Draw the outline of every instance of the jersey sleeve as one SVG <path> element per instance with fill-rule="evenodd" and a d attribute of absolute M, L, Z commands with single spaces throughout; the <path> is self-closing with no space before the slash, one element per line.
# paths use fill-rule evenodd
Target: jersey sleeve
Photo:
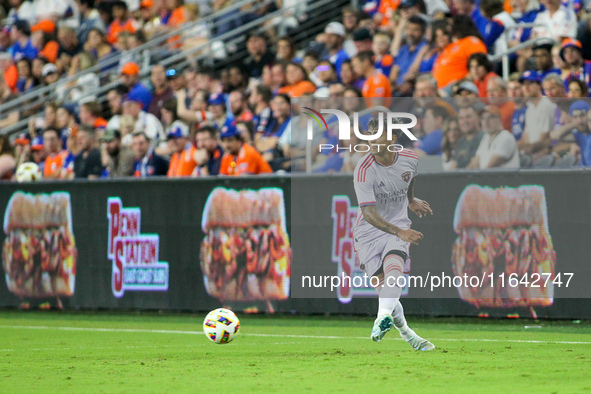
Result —
<path fill-rule="evenodd" d="M 376 205 L 376 200 L 373 187 L 374 179 L 374 174 L 370 167 L 373 160 L 371 154 L 360 161 L 357 165 L 354 172 L 354 187 L 359 206 L 360 207 L 368 205 Z"/>

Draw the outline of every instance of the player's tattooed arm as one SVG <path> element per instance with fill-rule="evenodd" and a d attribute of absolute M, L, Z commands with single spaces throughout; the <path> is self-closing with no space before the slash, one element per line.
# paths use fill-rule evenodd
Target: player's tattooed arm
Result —
<path fill-rule="evenodd" d="M 427 202 L 418 198 L 414 196 L 414 187 L 415 177 L 411 181 L 407 194 L 407 196 L 409 203 L 409 208 L 420 218 L 428 214 L 432 215 L 433 214 L 432 210 Z"/>
<path fill-rule="evenodd" d="M 388 222 L 380 215 L 378 213 L 375 205 L 368 205 L 360 207 L 366 221 L 370 224 L 378 229 L 390 234 L 394 235 L 405 241 L 418 245 L 418 242 L 423 238 L 423 234 L 412 229 L 404 230 Z"/>

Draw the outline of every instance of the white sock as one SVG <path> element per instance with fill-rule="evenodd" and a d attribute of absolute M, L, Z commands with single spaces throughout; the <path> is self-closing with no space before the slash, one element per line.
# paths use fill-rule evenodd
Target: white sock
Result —
<path fill-rule="evenodd" d="M 401 288 L 395 285 L 398 277 L 402 275 L 404 264 L 401 257 L 397 255 L 388 255 L 383 264 L 384 276 L 383 287 L 378 291 L 379 299 L 378 317 L 386 315 L 392 315 L 401 293 Z"/>
<path fill-rule="evenodd" d="M 409 335 L 411 331 L 407 324 L 404 314 L 404 310 L 402 305 L 399 300 L 395 300 L 397 301 L 395 305 L 392 313 L 394 326 L 396 327 L 403 337 L 404 336 Z"/>

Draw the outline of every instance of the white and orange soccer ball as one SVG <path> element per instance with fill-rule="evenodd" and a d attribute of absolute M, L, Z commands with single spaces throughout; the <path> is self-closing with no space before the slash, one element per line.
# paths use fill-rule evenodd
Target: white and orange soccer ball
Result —
<path fill-rule="evenodd" d="M 223 308 L 219 308 L 208 313 L 204 320 L 203 327 L 206 337 L 213 342 L 217 344 L 223 344 L 231 342 L 239 332 L 240 323 L 238 317 L 231 310 Z"/>

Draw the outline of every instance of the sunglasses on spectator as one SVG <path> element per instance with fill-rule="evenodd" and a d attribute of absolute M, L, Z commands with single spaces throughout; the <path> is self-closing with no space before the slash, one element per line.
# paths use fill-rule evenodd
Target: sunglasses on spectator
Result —
<path fill-rule="evenodd" d="M 578 117 L 585 116 L 587 115 L 587 111 L 583 110 L 573 110 L 572 115 L 574 117 Z"/>
<path fill-rule="evenodd" d="M 317 71 L 329 71 L 330 69 L 331 68 L 327 65 L 320 65 L 322 66 L 317 66 Z"/>

